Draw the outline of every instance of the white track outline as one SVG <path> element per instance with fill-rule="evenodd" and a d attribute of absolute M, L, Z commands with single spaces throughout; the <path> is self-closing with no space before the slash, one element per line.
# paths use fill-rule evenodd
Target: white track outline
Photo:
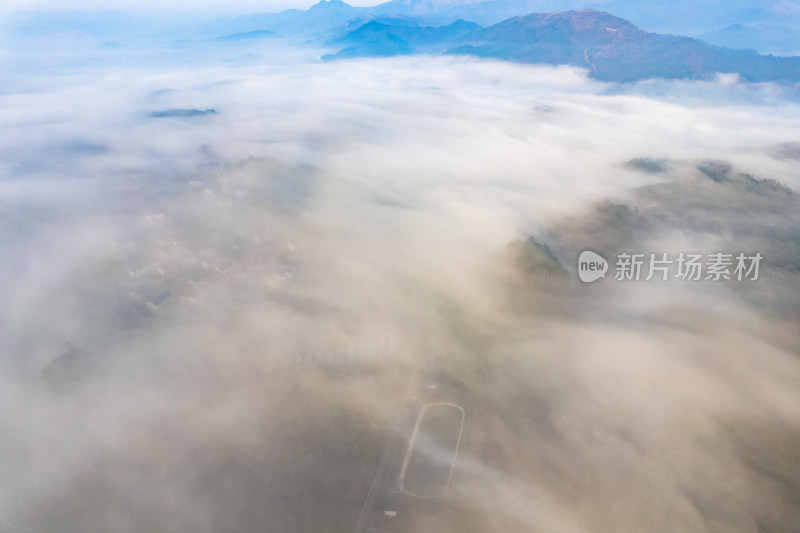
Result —
<path fill-rule="evenodd" d="M 462 436 L 465 419 L 465 410 L 460 406 L 456 404 L 448 402 L 437 402 L 424 404 L 416 421 L 402 465 L 398 476 L 399 480 L 399 486 L 402 491 L 412 496 L 424 498 L 433 498 L 438 497 L 445 493 L 450 484 Z M 443 405 L 454 407 L 461 411 L 461 420 L 457 442 L 454 450 L 447 482 L 440 493 L 428 496 L 416 494 L 405 489 L 404 485 L 406 472 L 410 458 L 416 442 L 422 418 L 423 418 L 428 407 Z"/>

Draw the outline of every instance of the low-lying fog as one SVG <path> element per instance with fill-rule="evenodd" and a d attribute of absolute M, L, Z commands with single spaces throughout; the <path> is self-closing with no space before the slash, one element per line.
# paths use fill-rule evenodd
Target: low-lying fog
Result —
<path fill-rule="evenodd" d="M 389 525 L 399 531 L 674 532 L 787 532 L 800 525 L 800 368 L 798 328 L 800 249 L 799 107 L 788 89 L 721 78 L 716 82 L 647 82 L 628 88 L 592 82 L 581 69 L 529 66 L 456 58 L 414 57 L 322 63 L 311 53 L 259 46 L 256 50 L 186 43 L 157 49 L 5 50 L 0 93 L 0 532 L 174 532 L 315 531 L 309 501 L 358 511 L 409 375 L 427 376 L 433 367 L 455 384 L 467 418 L 452 487 L 437 503 L 425 502 Z M 606 279 L 587 286 L 576 279 L 577 254 L 587 248 L 605 253 L 760 252 L 764 257 L 758 281 L 615 281 L 613 259 Z M 529 236 L 547 247 L 564 270 L 544 280 L 522 256 Z M 350 470 L 333 458 L 341 450 L 360 450 Z M 347 531 L 347 521 L 327 526 L 327 531 Z"/>

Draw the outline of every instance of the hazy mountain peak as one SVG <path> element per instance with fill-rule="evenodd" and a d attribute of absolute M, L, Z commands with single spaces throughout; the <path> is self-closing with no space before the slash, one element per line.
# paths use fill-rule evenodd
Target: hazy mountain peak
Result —
<path fill-rule="evenodd" d="M 307 11 L 328 10 L 350 10 L 354 9 L 354 8 L 342 0 L 320 0 L 319 2 L 311 6 Z"/>
<path fill-rule="evenodd" d="M 418 15 L 426 15 L 439 12 L 448 9 L 466 5 L 480 4 L 480 1 L 468 0 L 390 0 L 390 1 L 380 5 L 375 8 L 379 11 L 384 12 L 397 12 L 408 13 Z"/>
<path fill-rule="evenodd" d="M 592 9 L 586 9 L 582 10 L 573 10 L 560 12 L 540 13 L 534 13 L 524 16 L 518 18 L 528 24 L 535 25 L 561 24 L 566 23 L 575 31 L 584 31 L 589 29 L 600 28 L 615 31 L 619 31 L 623 30 L 629 32 L 647 33 L 638 27 L 626 20 L 606 12 Z"/>
<path fill-rule="evenodd" d="M 481 0 L 392 0 L 390 3 L 398 5 L 415 6 L 423 6 L 432 10 L 438 10 L 460 5 L 481 3 Z"/>

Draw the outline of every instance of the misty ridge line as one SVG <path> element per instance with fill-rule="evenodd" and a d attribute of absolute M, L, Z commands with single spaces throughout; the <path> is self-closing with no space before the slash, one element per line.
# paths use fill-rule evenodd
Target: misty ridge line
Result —
<path fill-rule="evenodd" d="M 148 17 L 144 11 L 136 15 L 110 11 L 58 13 L 26 12 L 10 14 L 10 28 L 22 28 L 31 33 L 43 32 L 66 33 L 79 29 L 85 33 L 109 36 L 121 32 L 143 33 L 145 23 L 166 32 L 173 19 L 171 32 L 187 35 L 202 25 L 206 36 L 245 34 L 272 29 L 282 34 L 315 35 L 337 24 L 357 24 L 374 19 L 381 19 L 405 25 L 446 26 L 460 19 L 486 26 L 491 26 L 514 17 L 532 13 L 557 12 L 591 9 L 609 12 L 651 32 L 697 37 L 714 45 L 757 50 L 762 54 L 797 55 L 797 37 L 793 34 L 798 22 L 798 8 L 787 2 L 766 4 L 750 0 L 741 0 L 734 4 L 714 3 L 701 6 L 686 0 L 667 2 L 650 2 L 646 5 L 634 0 L 502 0 L 478 2 L 422 1 L 388 2 L 370 7 L 354 7 L 340 1 L 322 1 L 306 9 L 289 9 L 279 13 L 256 13 L 212 19 L 200 9 L 188 10 L 182 9 L 180 13 L 181 25 L 175 22 L 176 14 L 157 10 Z M 237 6 L 231 5 L 228 10 L 234 14 Z"/>
<path fill-rule="evenodd" d="M 356 8 L 338 0 L 323 0 L 306 10 L 290 10 L 273 14 L 255 14 L 217 22 L 202 30 L 215 36 L 199 40 L 185 39 L 171 41 L 174 48 L 236 46 L 246 45 L 260 48 L 276 38 L 298 48 L 334 49 L 320 55 L 323 61 L 360 57 L 385 57 L 414 54 L 456 54 L 534 64 L 565 64 L 585 68 L 590 76 L 599 80 L 626 83 L 655 78 L 712 80 L 719 75 L 738 76 L 742 81 L 793 83 L 800 79 L 800 58 L 760 54 L 743 46 L 726 47 L 707 43 L 697 38 L 644 31 L 624 18 L 627 12 L 639 19 L 645 15 L 624 1 L 610 4 L 617 16 L 597 9 L 605 2 L 593 2 L 577 11 L 573 2 L 552 3 L 550 12 L 531 11 L 536 5 L 529 2 L 482 2 L 462 5 L 388 2 L 371 8 Z M 102 37 L 105 24 L 123 33 L 131 25 L 122 15 L 111 13 L 76 13 L 70 14 L 59 15 L 19 14 L 9 19 L 7 33 L 22 41 L 50 34 L 54 38 L 72 39 L 69 35 L 79 30 Z M 763 10 L 762 16 L 781 24 L 800 26 L 800 13 L 787 17 L 784 12 Z M 693 11 L 692 6 L 654 7 L 653 11 L 673 18 L 682 10 Z M 105 41 L 99 47 L 113 53 L 125 52 L 125 46 L 115 41 Z M 746 23 L 747 9 L 743 6 L 732 12 L 732 18 Z M 503 11 L 504 15 L 487 22 L 485 11 Z M 463 17 L 454 18 L 451 13 L 459 12 Z M 13 38 L 7 46 L 15 47 Z"/>
<path fill-rule="evenodd" d="M 536 13 L 507 20 L 486 28 L 459 20 L 446 27 L 411 27 L 386 21 L 370 21 L 341 37 L 327 41 L 330 46 L 345 47 L 336 53 L 323 56 L 323 60 L 359 57 L 390 56 L 420 53 L 472 55 L 527 63 L 568 64 L 587 68 L 591 77 L 604 81 L 627 82 L 651 78 L 674 78 L 709 79 L 721 74 L 736 74 L 746 81 L 777 81 L 790 82 L 798 79 L 800 60 L 795 58 L 776 58 L 748 52 L 716 48 L 694 39 L 646 33 L 623 19 L 598 11 L 585 10 L 560 13 Z"/>

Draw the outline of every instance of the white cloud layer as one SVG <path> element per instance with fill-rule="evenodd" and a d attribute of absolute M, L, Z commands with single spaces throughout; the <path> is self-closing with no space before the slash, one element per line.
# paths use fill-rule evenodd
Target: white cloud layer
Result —
<path fill-rule="evenodd" d="M 199 51 L 190 48 L 128 51 L 15 51 L 0 76 L 0 243 L 0 346 L 0 528 L 9 531 L 291 531 L 281 510 L 307 465 L 345 423 L 329 414 L 344 412 L 386 422 L 406 381 L 402 371 L 342 379 L 286 362 L 286 358 L 374 358 L 402 369 L 425 367 L 430 357 L 455 367 L 474 401 L 472 439 L 466 443 L 454 499 L 428 518 L 443 531 L 783 531 L 792 527 L 800 407 L 796 317 L 775 317 L 724 290 L 665 289 L 650 285 L 582 293 L 588 303 L 567 315 L 515 308 L 514 298 L 548 301 L 534 289 L 515 285 L 502 254 L 508 241 L 547 232 L 566 218 L 586 216 L 598 200 L 631 201 L 632 189 L 672 178 L 627 170 L 622 163 L 637 157 L 728 160 L 735 168 L 800 190 L 796 159 L 776 157 L 767 147 L 796 140 L 800 108 L 778 86 L 735 83 L 650 82 L 624 89 L 590 81 L 581 69 L 525 66 L 460 58 L 417 57 L 323 63 L 282 49 Z M 689 234 L 662 240 L 662 245 L 694 244 L 725 237 Z M 203 116 L 154 118 L 151 113 L 175 109 L 216 110 Z M 313 441 L 305 456 L 292 446 Z M 593 312 L 607 296 L 608 313 Z"/>

